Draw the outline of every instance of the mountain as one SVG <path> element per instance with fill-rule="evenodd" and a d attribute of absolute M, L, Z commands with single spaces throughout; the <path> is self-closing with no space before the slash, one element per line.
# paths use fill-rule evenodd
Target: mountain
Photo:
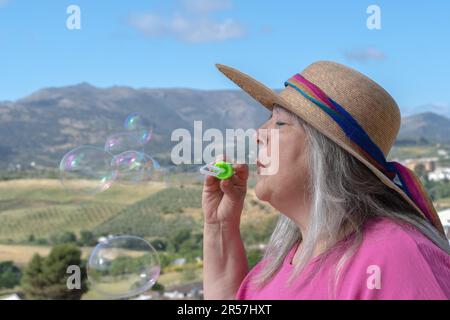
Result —
<path fill-rule="evenodd" d="M 431 142 L 450 143 L 450 119 L 432 112 L 427 112 L 406 117 L 402 119 L 402 124 L 398 138 L 400 140 L 413 140 L 417 141 L 421 139 L 425 139 Z"/>
<path fill-rule="evenodd" d="M 103 146 L 108 135 L 117 132 L 123 131 L 123 122 L 129 113 L 138 113 L 155 123 L 153 138 L 146 150 L 153 155 L 167 155 L 176 142 L 170 140 L 172 131 L 177 128 L 186 128 L 192 131 L 194 120 L 203 120 L 203 130 L 210 128 L 241 128 L 245 129 L 258 127 L 268 117 L 268 112 L 244 92 L 237 90 L 206 91 L 187 89 L 137 89 L 121 86 L 106 88 L 97 88 L 85 82 L 77 85 L 57 88 L 45 88 L 17 101 L 0 102 L 0 170 L 15 168 L 19 163 L 23 169 L 33 162 L 39 167 L 56 168 L 62 156 L 68 151 L 77 146 L 86 144 Z M 449 141 L 450 133 L 450 119 L 431 113 L 425 113 L 408 117 L 403 120 L 400 139 L 415 139 L 423 137 L 431 141 Z"/>
<path fill-rule="evenodd" d="M 125 118 L 132 113 L 138 113 L 154 123 L 154 135 L 147 149 L 153 155 L 169 152 L 175 143 L 170 140 L 172 131 L 177 128 L 192 128 L 194 120 L 203 120 L 203 130 L 210 128 L 249 128 L 259 126 L 268 117 L 268 112 L 244 92 L 236 90 L 208 91 L 185 89 L 135 89 L 127 87 L 98 88 L 85 83 L 72 86 L 42 89 L 18 101 L 0 103 L 0 169 L 11 168 L 19 164 L 23 167 L 33 162 L 40 167 L 56 167 L 62 156 L 72 148 L 85 144 L 103 146 L 108 135 L 122 131 Z"/>
<path fill-rule="evenodd" d="M 425 113 L 429 113 L 429 112 L 437 114 L 446 117 L 450 117 L 450 104 L 448 103 L 437 102 L 435 103 L 431 103 L 418 106 L 414 107 L 402 107 L 401 110 L 403 116 L 411 116 L 416 114 Z"/>

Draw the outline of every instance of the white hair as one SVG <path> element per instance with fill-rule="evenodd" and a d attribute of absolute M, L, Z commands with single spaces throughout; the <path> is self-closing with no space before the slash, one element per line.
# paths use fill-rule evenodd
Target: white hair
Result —
<path fill-rule="evenodd" d="M 298 262 L 290 279 L 291 283 L 305 267 L 312 258 L 317 245 L 322 243 L 325 254 L 321 255 L 322 259 L 342 240 L 348 235 L 355 235 L 351 239 L 350 248 L 343 252 L 335 267 L 335 277 L 329 281 L 336 283 L 342 265 L 354 252 L 362 241 L 362 226 L 369 219 L 375 217 L 386 217 L 402 223 L 407 223 L 420 231 L 445 252 L 450 253 L 449 241 L 426 220 L 420 216 L 414 208 L 399 195 L 388 187 L 362 163 L 334 142 L 294 114 L 279 106 L 274 106 L 287 112 L 302 125 L 306 133 L 308 162 L 311 182 L 308 188 L 310 193 L 311 209 L 309 213 L 309 223 L 306 235 L 302 235 L 298 226 L 286 216 L 281 214 L 267 246 L 263 259 L 267 261 L 262 270 L 254 280 L 257 285 L 261 286 L 267 283 L 277 272 L 289 251 L 295 243 L 302 240 L 302 247 L 298 255 Z"/>

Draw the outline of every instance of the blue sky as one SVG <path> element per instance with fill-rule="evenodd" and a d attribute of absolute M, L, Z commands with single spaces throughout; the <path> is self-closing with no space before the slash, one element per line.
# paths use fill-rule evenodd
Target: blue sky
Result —
<path fill-rule="evenodd" d="M 317 1 L 286 0 L 282 2 L 271 0 L 176 0 L 168 1 L 146 0 L 121 1 L 99 0 L 44 0 L 36 1 L 14 0 L 0 0 L 0 100 L 11 100 L 25 96 L 43 87 L 69 85 L 86 81 L 97 86 L 125 85 L 135 87 L 184 87 L 204 89 L 227 89 L 236 87 L 215 70 L 214 63 L 228 64 L 248 73 L 273 88 L 281 88 L 285 80 L 316 60 L 333 60 L 353 67 L 368 75 L 387 89 L 403 108 L 415 108 L 432 103 L 438 108 L 450 108 L 450 2 L 438 0 L 423 2 L 401 0 L 393 1 Z M 81 30 L 66 29 L 67 7 L 73 3 L 81 8 Z M 381 10 L 381 30 L 369 30 L 366 26 L 367 6 L 377 4 Z"/>

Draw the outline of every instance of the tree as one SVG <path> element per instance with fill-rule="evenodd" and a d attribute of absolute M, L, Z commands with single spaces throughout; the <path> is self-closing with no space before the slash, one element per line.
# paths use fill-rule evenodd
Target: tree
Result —
<path fill-rule="evenodd" d="M 26 298 L 33 299 L 52 299 L 75 300 L 79 300 L 83 294 L 87 291 L 86 279 L 86 275 L 83 264 L 81 260 L 81 251 L 73 245 L 67 244 L 54 246 L 48 257 L 44 258 L 36 254 L 25 269 L 22 281 L 22 285 Z M 80 278 L 80 289 L 68 289 L 67 284 L 68 277 L 72 275 L 67 273 L 67 268 L 74 265 L 79 266 L 81 271 Z"/>
<path fill-rule="evenodd" d="M 45 298 L 40 294 L 44 289 L 45 285 L 45 281 L 43 279 L 43 273 L 42 269 L 43 265 L 43 258 L 38 254 L 34 254 L 30 262 L 24 270 L 24 274 L 22 280 L 22 289 L 24 290 L 26 297 L 31 299 L 35 298 L 39 299 L 40 298 Z"/>
<path fill-rule="evenodd" d="M 152 287 L 151 289 L 152 291 L 156 291 L 160 293 L 161 294 L 163 293 L 165 289 L 164 285 L 163 285 L 158 282 L 156 282 Z"/>
<path fill-rule="evenodd" d="M 252 249 L 247 251 L 247 256 L 249 268 L 253 268 L 260 260 L 262 256 L 262 252 L 260 250 L 254 249 Z"/>
<path fill-rule="evenodd" d="M 191 230 L 187 229 L 181 229 L 172 236 L 170 240 L 170 243 L 175 252 L 177 252 L 180 250 L 181 244 L 190 238 L 191 238 Z"/>
<path fill-rule="evenodd" d="M 94 246 L 97 244 L 97 240 L 93 233 L 91 231 L 83 230 L 80 233 L 80 239 L 79 241 L 80 245 L 87 246 Z"/>
<path fill-rule="evenodd" d="M 19 284 L 20 284 L 20 280 L 22 275 L 21 269 L 14 265 L 12 261 L 7 261 L 5 262 L 0 262 L 0 288 L 4 288 L 9 289 L 13 288 Z"/>
<path fill-rule="evenodd" d="M 426 174 L 426 170 L 424 165 L 423 164 L 419 164 L 415 166 L 414 171 L 418 177 L 423 178 Z"/>
<path fill-rule="evenodd" d="M 167 247 L 167 242 L 161 239 L 156 239 L 150 242 L 150 244 L 156 249 L 154 250 L 161 251 L 165 251 Z"/>
<path fill-rule="evenodd" d="M 73 232 L 67 231 L 62 233 L 52 235 L 50 238 L 50 242 L 55 245 L 61 244 L 65 244 L 76 243 L 77 239 L 75 234 Z"/>
<path fill-rule="evenodd" d="M 162 269 L 163 269 L 171 265 L 172 261 L 175 259 L 175 255 L 167 252 L 163 253 L 160 253 L 159 256 L 160 264 Z"/>

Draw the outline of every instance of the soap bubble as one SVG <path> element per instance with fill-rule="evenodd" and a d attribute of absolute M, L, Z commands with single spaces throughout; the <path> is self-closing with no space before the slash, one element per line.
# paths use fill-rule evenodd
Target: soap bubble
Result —
<path fill-rule="evenodd" d="M 102 192 L 110 188 L 117 176 L 117 172 L 111 165 L 112 155 L 104 150 L 103 149 L 91 146 L 81 146 L 70 151 L 63 157 L 60 163 L 60 178 L 63 185 L 68 189 L 79 192 L 89 194 L 93 194 Z"/>
<path fill-rule="evenodd" d="M 158 162 L 148 155 L 142 152 L 131 150 L 133 151 L 127 151 L 113 157 L 111 164 L 114 169 L 117 170 L 118 174 L 117 180 L 121 182 L 128 183 L 135 183 L 144 182 L 152 180 L 153 175 L 155 171 L 160 170 L 160 166 Z"/>
<path fill-rule="evenodd" d="M 150 141 L 152 136 L 152 132 L 144 129 L 133 131 L 121 132 L 110 135 L 107 139 L 105 143 L 105 151 L 109 152 L 113 154 L 119 154 L 124 152 L 128 150 L 140 150 Z"/>
<path fill-rule="evenodd" d="M 128 115 L 126 119 L 125 118 L 124 127 L 125 129 L 130 131 L 141 130 L 147 130 L 152 131 L 153 127 L 152 123 L 147 119 L 141 115 L 137 113 L 133 113 L 129 115 Z"/>
<path fill-rule="evenodd" d="M 93 250 L 88 260 L 87 271 L 88 278 L 94 290 L 95 290 L 106 297 L 114 299 L 126 298 L 138 295 L 150 289 L 156 282 L 160 274 L 160 263 L 158 255 L 156 251 L 148 242 L 141 238 L 134 236 L 123 235 L 109 238 L 99 243 Z"/>

